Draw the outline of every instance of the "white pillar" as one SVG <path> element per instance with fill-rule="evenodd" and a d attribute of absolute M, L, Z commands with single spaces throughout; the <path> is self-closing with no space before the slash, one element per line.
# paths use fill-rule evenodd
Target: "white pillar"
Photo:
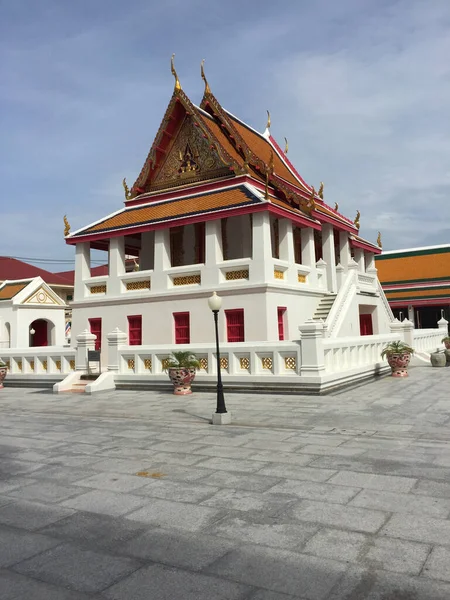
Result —
<path fill-rule="evenodd" d="M 343 283 L 345 275 L 345 270 L 343 266 L 339 263 L 336 267 L 337 291 L 339 291 Z"/>
<path fill-rule="evenodd" d="M 152 290 L 163 290 L 167 289 L 167 274 L 165 271 L 171 267 L 170 250 L 170 228 L 160 229 L 155 231 L 154 250 L 154 271 L 152 277 Z"/>
<path fill-rule="evenodd" d="M 108 371 L 119 372 L 119 350 L 121 346 L 126 345 L 127 339 L 127 334 L 123 332 L 118 328 L 115 328 L 112 332 L 107 335 L 108 345 L 108 363 L 107 367 Z"/>
<path fill-rule="evenodd" d="M 337 289 L 336 274 L 336 259 L 335 254 L 334 231 L 333 226 L 327 223 L 323 223 L 322 228 L 322 236 L 323 258 L 327 266 L 326 270 L 327 272 L 327 288 L 329 292 L 335 293 Z"/>
<path fill-rule="evenodd" d="M 414 308 L 412 305 L 408 305 L 408 320 L 412 322 L 413 323 L 415 323 L 415 313 Z"/>
<path fill-rule="evenodd" d="M 120 276 L 124 275 L 126 271 L 125 264 L 125 240 L 124 236 L 117 236 L 119 237 L 114 237 L 109 240 L 109 275 L 107 287 L 107 291 L 108 295 L 119 296 L 122 291 L 122 283 L 120 279 Z"/>
<path fill-rule="evenodd" d="M 301 228 L 301 246 L 302 264 L 311 268 L 311 270 L 308 276 L 308 281 L 310 285 L 315 286 L 317 285 L 316 260 L 314 233 L 314 229 L 310 227 Z"/>
<path fill-rule="evenodd" d="M 440 320 L 438 322 L 438 327 L 442 332 L 442 336 L 444 337 L 448 337 L 448 321 L 442 316 Z"/>
<path fill-rule="evenodd" d="M 274 265 L 272 256 L 270 214 L 266 211 L 262 212 L 256 213 L 253 216 L 252 257 L 250 273 L 250 281 L 254 283 L 271 282 L 274 280 Z"/>
<path fill-rule="evenodd" d="M 356 262 L 358 266 L 358 271 L 362 273 L 366 272 L 365 271 L 364 256 L 364 250 L 361 248 L 354 247 L 354 259 Z"/>
<path fill-rule="evenodd" d="M 154 265 L 154 245 L 155 231 L 148 231 L 141 234 L 141 249 L 139 259 L 139 268 L 141 271 L 148 270 L 152 270 Z"/>
<path fill-rule="evenodd" d="M 88 353 L 89 350 L 95 350 L 96 335 L 91 333 L 86 329 L 76 337 L 76 345 L 75 368 L 76 371 L 87 371 L 88 361 L 87 363 Z"/>
<path fill-rule="evenodd" d="M 339 264 L 343 267 L 345 271 L 348 267 L 349 262 L 351 257 L 350 250 L 349 240 L 349 236 L 348 232 L 344 231 L 339 231 Z"/>
<path fill-rule="evenodd" d="M 376 271 L 375 262 L 375 257 L 374 253 L 368 252 L 366 254 L 366 271 L 367 273 Z"/>
<path fill-rule="evenodd" d="M 90 278 L 90 243 L 86 242 L 81 243 L 77 243 L 75 251 L 75 268 L 74 291 L 74 300 L 78 300 L 83 299 L 86 295 L 86 287 L 84 281 Z"/>
<path fill-rule="evenodd" d="M 224 259 L 223 254 L 222 242 L 221 219 L 216 219 L 211 221 L 207 221 L 205 225 L 205 266 L 202 273 L 202 284 L 213 286 L 217 285 L 220 281 L 220 271 L 218 264 L 222 263 Z"/>
<path fill-rule="evenodd" d="M 281 218 L 279 221 L 279 230 L 280 260 L 286 261 L 289 264 L 286 275 L 286 281 L 293 285 L 297 285 L 298 281 L 297 273 L 297 269 L 295 261 L 293 227 L 292 220 Z"/>
<path fill-rule="evenodd" d="M 325 370 L 325 359 L 323 343 L 324 335 L 324 327 L 323 323 L 310 320 L 299 327 L 301 338 L 301 351 L 302 361 L 300 374 L 308 376 L 321 375 Z"/>
<path fill-rule="evenodd" d="M 414 323 L 413 323 L 407 319 L 406 319 L 402 322 L 403 334 L 403 339 L 406 344 L 413 348 L 414 348 Z"/>

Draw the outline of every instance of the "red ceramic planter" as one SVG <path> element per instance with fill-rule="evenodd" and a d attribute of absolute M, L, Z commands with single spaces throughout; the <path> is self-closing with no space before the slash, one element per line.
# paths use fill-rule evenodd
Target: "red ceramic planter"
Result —
<path fill-rule="evenodd" d="M 6 376 L 7 372 L 7 367 L 0 367 L 0 388 L 1 390 L 4 386 L 3 387 L 3 382 Z"/>
<path fill-rule="evenodd" d="M 388 355 L 387 359 L 392 371 L 392 377 L 407 377 L 408 375 L 407 368 L 410 362 L 411 356 L 409 353 L 403 353 L 401 354 L 396 354 Z"/>
<path fill-rule="evenodd" d="M 196 368 L 180 368 L 174 367 L 168 369 L 169 378 L 170 378 L 174 386 L 174 395 L 186 395 L 192 393 L 191 384 L 195 377 L 196 373 Z"/>

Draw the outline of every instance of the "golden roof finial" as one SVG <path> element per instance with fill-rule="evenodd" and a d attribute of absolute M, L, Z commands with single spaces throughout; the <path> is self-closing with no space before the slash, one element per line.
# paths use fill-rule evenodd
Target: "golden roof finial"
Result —
<path fill-rule="evenodd" d="M 381 233 L 379 230 L 377 240 L 377 244 L 380 249 L 382 249 L 382 242 L 381 237 Z"/>
<path fill-rule="evenodd" d="M 173 53 L 171 59 L 171 71 L 175 79 L 175 89 L 176 91 L 180 91 L 182 89 L 181 86 L 177 73 L 175 69 L 174 62 L 175 53 Z"/>
<path fill-rule="evenodd" d="M 336 201 L 335 204 L 334 210 L 337 211 L 338 211 L 339 207 L 338 203 Z"/>
<path fill-rule="evenodd" d="M 206 94 L 210 94 L 211 93 L 211 89 L 210 88 L 204 72 L 204 67 L 205 59 L 202 59 L 201 64 L 201 76 L 205 84 L 205 92 Z"/>
<path fill-rule="evenodd" d="M 357 212 L 354 222 L 355 227 L 359 230 L 360 228 L 360 212 L 358 209 Z"/>
<path fill-rule="evenodd" d="M 311 194 L 308 205 L 311 210 L 315 209 L 316 207 L 315 199 L 316 193 L 314 186 L 312 186 Z"/>
<path fill-rule="evenodd" d="M 320 182 L 320 186 L 319 189 L 318 194 L 321 199 L 323 199 L 324 185 L 324 183 L 322 182 Z"/>
<path fill-rule="evenodd" d="M 288 152 L 289 147 L 288 145 L 288 141 L 286 137 L 284 138 L 285 142 L 285 146 L 284 153 L 287 154 Z"/>
<path fill-rule="evenodd" d="M 266 129 L 270 129 L 271 125 L 271 119 L 269 110 L 267 110 L 267 122 Z"/>
<path fill-rule="evenodd" d="M 123 178 L 122 184 L 124 189 L 125 195 L 125 199 L 128 200 L 132 198 L 132 194 L 129 189 L 126 182 L 126 178 Z"/>
<path fill-rule="evenodd" d="M 69 235 L 70 231 L 70 225 L 69 223 L 66 215 L 64 215 L 64 219 L 63 217 L 65 227 L 64 228 L 64 237 L 66 237 Z"/>

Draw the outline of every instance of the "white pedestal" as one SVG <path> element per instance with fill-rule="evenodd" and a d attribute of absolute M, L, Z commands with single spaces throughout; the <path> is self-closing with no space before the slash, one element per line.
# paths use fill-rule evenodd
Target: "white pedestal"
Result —
<path fill-rule="evenodd" d="M 213 413 L 212 418 L 212 424 L 215 425 L 224 425 L 231 424 L 231 415 L 230 411 L 225 413 Z"/>

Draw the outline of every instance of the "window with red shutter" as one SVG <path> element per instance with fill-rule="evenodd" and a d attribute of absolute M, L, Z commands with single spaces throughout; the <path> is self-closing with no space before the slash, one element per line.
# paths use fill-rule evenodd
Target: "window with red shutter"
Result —
<path fill-rule="evenodd" d="M 136 315 L 134 316 L 128 316 L 129 343 L 131 345 L 142 345 L 142 315 Z"/>
<path fill-rule="evenodd" d="M 186 344 L 190 343 L 190 331 L 189 312 L 184 312 L 180 313 L 173 313 L 174 320 L 175 334 L 175 344 Z"/>
<path fill-rule="evenodd" d="M 286 307 L 278 307 L 277 310 L 278 326 L 278 330 L 279 340 L 282 341 L 285 339 L 284 330 L 284 320 L 286 311 Z"/>
<path fill-rule="evenodd" d="M 233 310 L 225 310 L 227 329 L 227 342 L 244 342 L 244 309 L 235 309 Z"/>
<path fill-rule="evenodd" d="M 373 335 L 373 331 L 372 316 L 371 314 L 361 314 L 359 315 L 360 319 L 360 333 L 362 336 L 365 335 Z"/>
<path fill-rule="evenodd" d="M 89 319 L 89 324 L 91 333 L 96 335 L 95 348 L 96 352 L 97 351 L 101 350 L 102 327 L 102 322 L 101 318 L 93 318 Z"/>

